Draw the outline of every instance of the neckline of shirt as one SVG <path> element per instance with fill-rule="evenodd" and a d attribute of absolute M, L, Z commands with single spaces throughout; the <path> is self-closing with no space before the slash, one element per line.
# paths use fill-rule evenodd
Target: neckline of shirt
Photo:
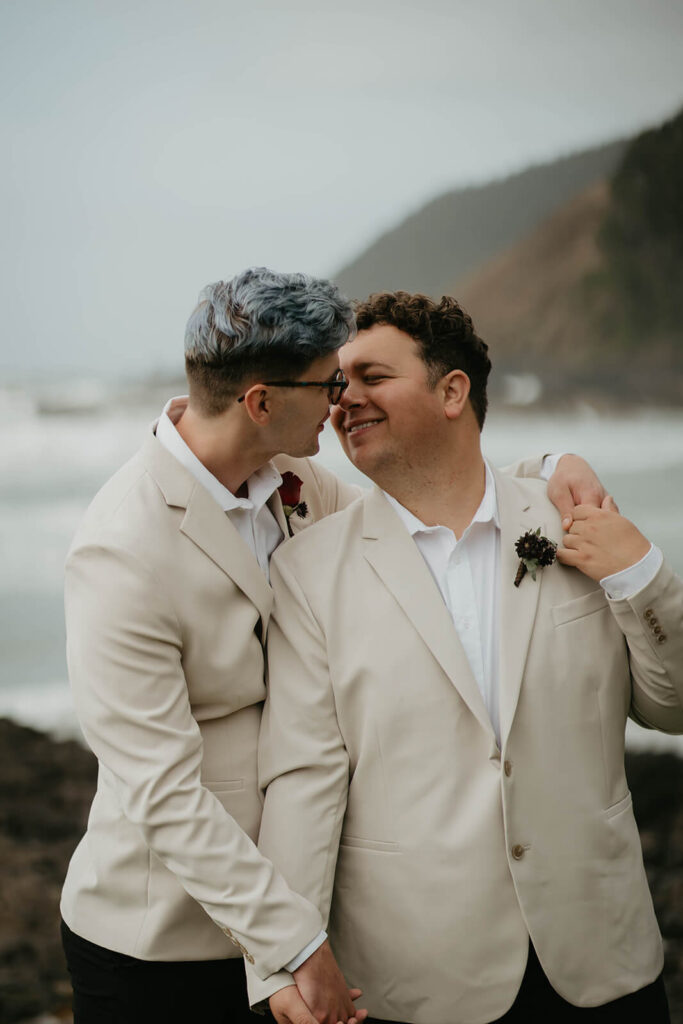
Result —
<path fill-rule="evenodd" d="M 471 521 L 457 542 L 462 541 L 467 535 L 472 526 L 477 523 L 485 524 L 491 522 L 499 530 L 500 526 L 495 480 L 492 470 L 488 462 L 484 459 L 485 469 L 485 491 L 481 502 Z M 444 530 L 451 534 L 454 532 L 447 527 L 439 524 L 433 526 L 427 526 L 388 492 L 382 491 L 384 495 L 412 536 L 433 533 Z"/>

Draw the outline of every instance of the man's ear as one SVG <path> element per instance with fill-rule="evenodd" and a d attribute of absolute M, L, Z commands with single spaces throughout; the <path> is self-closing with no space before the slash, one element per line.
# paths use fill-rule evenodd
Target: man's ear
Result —
<path fill-rule="evenodd" d="M 272 406 L 271 396 L 268 388 L 261 384 L 255 384 L 246 391 L 244 399 L 244 406 L 251 420 L 259 426 L 266 426 L 270 421 Z"/>
<path fill-rule="evenodd" d="M 457 419 L 461 415 L 469 397 L 470 387 L 470 379 L 464 371 L 457 369 L 448 373 L 441 381 L 444 397 L 444 411 L 447 419 Z"/>

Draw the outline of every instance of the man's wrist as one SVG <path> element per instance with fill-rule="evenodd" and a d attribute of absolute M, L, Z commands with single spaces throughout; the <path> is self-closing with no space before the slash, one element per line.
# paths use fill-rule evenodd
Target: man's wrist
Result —
<path fill-rule="evenodd" d="M 643 558 L 634 564 L 616 573 L 604 577 L 599 581 L 607 596 L 612 600 L 622 600 L 631 598 L 651 582 L 659 571 L 663 562 L 663 556 L 660 549 L 651 544 L 650 549 Z"/>
<path fill-rule="evenodd" d="M 285 965 L 283 969 L 292 973 L 300 967 L 323 943 L 327 938 L 327 934 L 323 929 L 300 953 Z"/>
<path fill-rule="evenodd" d="M 554 474 L 561 459 L 565 453 L 561 453 L 557 454 L 548 454 L 544 455 L 541 467 L 540 478 L 547 482 L 549 481 Z"/>

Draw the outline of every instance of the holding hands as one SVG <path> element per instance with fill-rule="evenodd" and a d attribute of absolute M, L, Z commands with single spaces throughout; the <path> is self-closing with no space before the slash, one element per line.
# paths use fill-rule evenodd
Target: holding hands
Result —
<path fill-rule="evenodd" d="M 369 1012 L 364 1009 L 355 1009 L 353 1001 L 361 996 L 361 989 L 349 989 L 335 959 L 327 939 L 293 974 L 296 984 L 278 990 L 269 999 L 270 1009 L 278 1024 L 348 1024 L 362 1024 Z"/>
<path fill-rule="evenodd" d="M 607 495 L 606 490 L 588 462 L 578 455 L 564 454 L 560 458 L 555 471 L 548 482 L 547 495 L 562 516 L 562 525 L 565 530 L 569 529 L 576 506 L 585 505 L 599 508 Z"/>
<path fill-rule="evenodd" d="M 566 527 L 567 517 L 563 518 L 563 525 L 567 531 L 562 546 L 557 549 L 557 560 L 563 564 L 575 567 L 591 578 L 597 581 L 621 571 L 639 562 L 650 550 L 650 543 L 631 522 L 620 514 L 612 497 L 608 495 L 602 501 L 599 508 L 586 504 L 580 504 L 572 510 L 570 525 Z"/>
<path fill-rule="evenodd" d="M 619 514 L 619 509 L 587 462 L 579 456 L 567 454 L 561 457 L 554 473 L 548 483 L 548 496 L 562 516 L 562 525 L 565 532 L 563 545 L 557 549 L 557 558 L 560 563 L 577 568 L 591 578 L 597 581 L 635 565 L 647 554 L 651 547 L 650 543 L 630 521 Z"/>

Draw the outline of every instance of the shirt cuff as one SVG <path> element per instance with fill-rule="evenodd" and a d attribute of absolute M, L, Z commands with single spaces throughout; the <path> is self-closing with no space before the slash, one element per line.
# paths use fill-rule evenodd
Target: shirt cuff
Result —
<path fill-rule="evenodd" d="M 292 973 L 299 967 L 320 947 L 327 937 L 327 933 L 323 930 L 295 957 L 291 961 L 284 965 L 284 969 Z"/>
<path fill-rule="evenodd" d="M 546 454 L 543 459 L 540 474 L 540 478 L 545 481 L 548 482 L 557 468 L 559 462 L 565 453 L 561 453 L 557 454 Z"/>
<path fill-rule="evenodd" d="M 651 582 L 659 571 L 663 562 L 663 556 L 661 550 L 652 544 L 649 551 L 639 562 L 617 573 L 605 577 L 599 581 L 610 600 L 621 600 L 631 598 Z"/>

